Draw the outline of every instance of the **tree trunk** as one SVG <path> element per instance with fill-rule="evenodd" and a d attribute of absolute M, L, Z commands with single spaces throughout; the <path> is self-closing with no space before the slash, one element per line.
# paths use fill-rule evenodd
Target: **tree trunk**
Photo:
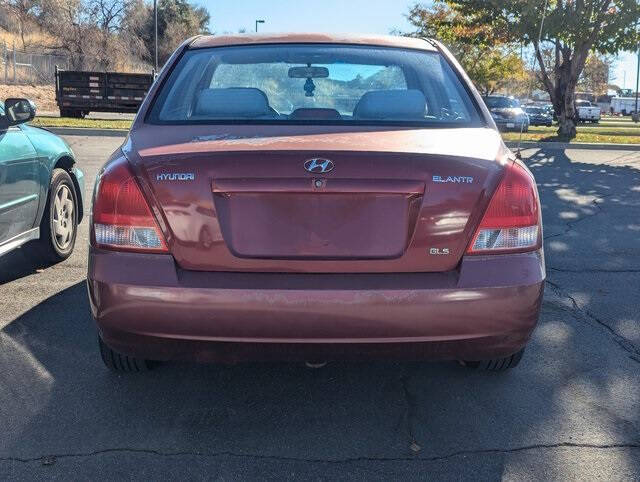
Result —
<path fill-rule="evenodd" d="M 555 41 L 555 62 L 552 78 L 545 65 L 539 42 L 533 42 L 537 59 L 541 70 L 541 79 L 550 96 L 559 124 L 557 134 L 562 140 L 569 141 L 577 136 L 576 126 L 578 119 L 575 103 L 575 92 L 580 74 L 583 70 L 590 49 L 593 44 L 595 33 L 592 33 L 590 41 L 581 43 L 573 50 L 566 46 L 562 46 L 559 41 Z"/>
<path fill-rule="evenodd" d="M 577 113 L 575 106 L 575 92 L 577 83 L 577 79 L 572 73 L 572 61 L 562 63 L 558 70 L 556 79 L 554 108 L 558 119 L 558 128 L 557 135 L 561 140 L 568 141 L 576 137 Z"/>

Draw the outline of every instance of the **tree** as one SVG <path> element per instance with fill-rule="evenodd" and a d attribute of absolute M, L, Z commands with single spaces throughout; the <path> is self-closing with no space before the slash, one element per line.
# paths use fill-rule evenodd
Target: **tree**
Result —
<path fill-rule="evenodd" d="M 578 83 L 578 88 L 588 92 L 592 92 L 597 95 L 602 95 L 607 94 L 609 78 L 609 73 L 613 62 L 611 58 L 593 53 L 588 57 L 582 74 Z"/>
<path fill-rule="evenodd" d="M 127 56 L 128 45 L 125 44 L 119 34 L 124 26 L 124 18 L 130 11 L 133 4 L 132 0 L 85 0 L 85 4 L 88 11 L 91 22 L 96 28 L 93 29 L 97 42 L 95 46 L 96 50 L 96 59 L 101 69 L 109 69 L 117 67 L 118 60 Z"/>
<path fill-rule="evenodd" d="M 18 24 L 18 32 L 20 36 L 23 50 L 26 50 L 27 46 L 25 38 L 25 34 L 34 17 L 38 13 L 40 6 L 40 0 L 0 0 L 0 5 L 6 8 L 15 18 Z"/>
<path fill-rule="evenodd" d="M 205 7 L 196 7 L 187 0 L 158 0 L 158 54 L 160 66 L 165 62 L 182 41 L 194 35 L 209 33 L 208 26 L 211 17 Z M 136 13 L 140 17 L 136 26 L 139 38 L 144 40 L 149 61 L 153 59 L 154 45 L 154 28 L 153 9 L 144 3 L 143 7 Z"/>
<path fill-rule="evenodd" d="M 639 37 L 636 26 L 640 16 L 640 6 L 636 0 L 456 0 L 455 0 L 446 0 L 447 4 L 462 16 L 467 26 L 485 25 L 507 36 L 508 40 L 532 46 L 540 69 L 541 80 L 550 97 L 559 121 L 558 136 L 569 140 L 576 136 L 577 113 L 575 107 L 575 90 L 591 52 L 606 54 L 615 54 L 622 50 L 631 50 L 637 47 Z M 553 56 L 552 66 L 547 65 L 544 60 L 543 49 L 551 45 Z M 543 9 L 546 16 L 542 25 Z"/>
<path fill-rule="evenodd" d="M 434 37 L 442 41 L 450 48 L 479 90 L 486 95 L 502 88 L 522 81 L 524 69 L 516 46 L 506 42 L 504 34 L 489 25 L 473 24 L 459 12 L 449 7 L 444 0 L 436 0 L 432 6 L 414 5 L 407 16 L 409 22 L 416 30 L 403 35 L 418 37 Z"/>
<path fill-rule="evenodd" d="M 82 70 L 85 66 L 86 59 L 92 56 L 95 39 L 93 25 L 91 24 L 89 11 L 81 0 L 43 0 L 41 9 L 40 20 L 44 29 L 56 39 L 57 44 L 52 46 L 54 50 L 61 51 L 68 55 L 70 67 L 77 70 Z"/>

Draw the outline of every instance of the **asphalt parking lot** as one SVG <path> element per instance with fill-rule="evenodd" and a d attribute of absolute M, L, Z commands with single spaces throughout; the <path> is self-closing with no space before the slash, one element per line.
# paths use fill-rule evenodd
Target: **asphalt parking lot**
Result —
<path fill-rule="evenodd" d="M 213 365 L 165 364 L 147 374 L 122 376 L 106 372 L 98 355 L 95 330 L 86 298 L 87 222 L 82 223 L 75 254 L 63 264 L 43 269 L 31 263 L 28 250 L 17 250 L 0 260 L 0 479 L 291 479 L 558 479 L 588 479 L 627 480 L 640 478 L 640 151 L 528 149 L 523 154 L 538 180 L 543 206 L 548 281 L 540 323 L 519 368 L 505 374 L 471 372 L 453 363 L 420 364 L 410 363 L 330 364 L 319 371 L 292 364 L 218 366 Z M 86 209 L 97 169 L 122 140 L 116 137 L 67 137 L 87 177 Z"/>

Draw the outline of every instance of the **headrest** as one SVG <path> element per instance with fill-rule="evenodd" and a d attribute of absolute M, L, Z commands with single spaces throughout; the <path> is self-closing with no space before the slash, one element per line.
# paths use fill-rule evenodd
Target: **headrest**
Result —
<path fill-rule="evenodd" d="M 212 88 L 201 91 L 198 97 L 195 112 L 196 115 L 204 115 L 216 117 L 227 117 L 250 118 L 272 115 L 266 94 L 261 90 L 254 88 Z"/>
<path fill-rule="evenodd" d="M 397 120 L 420 120 L 424 118 L 426 111 L 426 100 L 424 95 L 421 91 L 414 89 L 409 90 L 389 90 L 371 91 L 364 94 L 354 109 L 354 117 L 359 119 L 382 120 L 388 119 Z"/>

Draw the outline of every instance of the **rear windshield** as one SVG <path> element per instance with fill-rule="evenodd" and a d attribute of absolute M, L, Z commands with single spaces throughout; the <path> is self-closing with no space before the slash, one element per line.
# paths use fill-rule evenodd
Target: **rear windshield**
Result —
<path fill-rule="evenodd" d="M 174 67 L 155 100 L 147 120 L 152 123 L 172 124 L 243 123 L 309 123 L 406 124 L 461 126 L 481 125 L 482 121 L 476 107 L 458 77 L 443 57 L 438 52 L 360 46 L 279 44 L 275 45 L 206 48 L 186 51 Z"/>

